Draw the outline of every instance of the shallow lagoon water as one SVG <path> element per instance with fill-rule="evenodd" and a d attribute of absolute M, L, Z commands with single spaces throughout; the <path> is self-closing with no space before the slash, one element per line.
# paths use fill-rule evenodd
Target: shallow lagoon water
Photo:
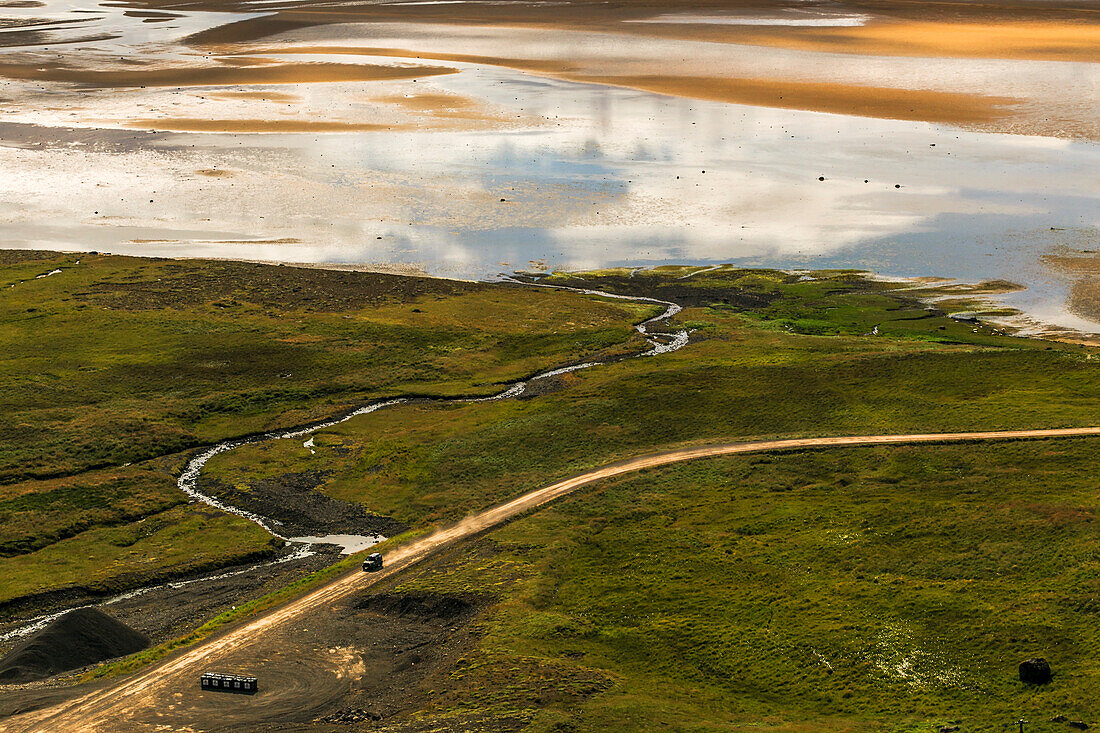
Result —
<path fill-rule="evenodd" d="M 551 79 L 502 68 L 447 61 L 458 73 L 418 80 L 248 86 L 249 99 L 216 96 L 239 88 L 82 89 L 17 81 L 0 81 L 0 98 L 21 100 L 0 108 L 0 238 L 5 245 L 165 256 L 205 256 L 337 265 L 391 266 L 456 277 L 487 278 L 517 269 L 725 262 L 787 268 L 859 267 L 889 275 L 1012 280 L 1029 288 L 1003 299 L 1045 322 L 1096 332 L 1100 326 L 1065 311 L 1068 281 L 1042 267 L 1039 257 L 1055 247 L 1089 248 L 1100 226 L 1100 145 L 1086 141 L 966 131 L 950 126 L 698 101 L 625 89 Z M 317 134 L 152 132 L 127 126 L 172 130 L 174 120 L 214 117 L 240 121 L 312 119 L 376 123 L 392 129 Z M 394 101 L 441 97 L 477 108 L 471 120 L 441 126 L 439 117 L 395 109 Z M 353 55 L 348 62 L 388 64 L 394 59 Z M 296 63 L 332 58 L 295 55 Z"/>

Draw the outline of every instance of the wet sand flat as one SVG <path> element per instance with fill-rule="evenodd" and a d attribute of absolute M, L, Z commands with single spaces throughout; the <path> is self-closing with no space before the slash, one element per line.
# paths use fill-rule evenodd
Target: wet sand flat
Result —
<path fill-rule="evenodd" d="M 569 77 L 575 80 L 620 86 L 663 94 L 762 107 L 806 110 L 846 115 L 956 124 L 987 124 L 1011 116 L 1011 106 L 1018 101 L 1008 97 L 991 97 L 945 92 L 802 82 L 772 79 L 745 79 L 672 76 L 596 77 L 577 75 Z"/>
<path fill-rule="evenodd" d="M 667 95 L 754 106 L 814 111 L 846 115 L 993 127 L 995 122 L 1011 117 L 1019 99 L 926 90 L 914 90 L 846 84 L 804 82 L 780 79 L 689 76 L 672 74 L 628 75 L 598 74 L 576 62 L 556 62 L 463 54 L 418 52 L 406 49 L 326 46 L 305 46 L 280 49 L 278 53 L 285 54 L 380 56 L 407 59 L 411 58 L 497 66 L 544 74 L 571 81 L 629 88 Z M 437 104 L 424 104 L 421 109 L 437 109 Z M 273 53 L 275 49 L 265 49 L 256 53 Z"/>
<path fill-rule="evenodd" d="M 692 98 L 761 106 L 973 126 L 990 131 L 1100 140 L 1096 61 L 1100 60 L 1100 14 L 1080 3 L 1045 3 L 1041 15 L 1029 3 L 1005 3 L 999 15 L 987 6 L 965 6 L 950 11 L 941 3 L 842 3 L 826 7 L 782 2 L 728 3 L 696 2 L 657 7 L 643 2 L 620 5 L 572 2 L 549 7 L 533 3 L 405 2 L 371 4 L 292 2 L 275 5 L 247 1 L 229 5 L 191 4 L 212 16 L 181 41 L 219 62 L 163 63 L 130 58 L 123 63 L 72 53 L 64 61 L 17 55 L 0 62 L 0 78 L 77 83 L 100 88 L 127 86 L 212 86 L 385 80 L 455 72 L 438 68 L 400 69 L 364 60 L 352 63 L 271 64 L 249 58 L 266 53 L 376 55 L 385 59 L 432 60 L 495 65 L 572 81 L 593 82 Z M 152 12 L 183 9 L 177 3 L 149 0 L 133 4 Z M 1006 67 L 1006 61 L 1037 64 L 1072 63 L 1073 69 Z M 341 48 L 343 38 L 368 42 Z M 953 70 L 946 60 L 972 61 Z M 369 43 L 382 39 L 401 43 Z"/>
<path fill-rule="evenodd" d="M 841 114 L 953 124 L 989 131 L 1098 140 L 1100 136 L 1100 100 L 1094 92 L 1100 81 L 1100 65 L 1083 62 L 932 58 L 826 53 L 777 47 L 764 50 L 754 46 L 622 34 L 601 31 L 464 26 L 408 22 L 336 24 L 301 28 L 276 35 L 263 43 L 219 43 L 208 47 L 221 54 L 338 57 L 374 62 L 380 58 L 497 66 L 569 81 L 606 84 L 695 99 Z"/>
<path fill-rule="evenodd" d="M 821 52 L 897 56 L 1016 59 L 1097 63 L 1100 59 L 1100 23 L 1007 22 L 989 23 L 903 22 L 873 22 L 859 27 L 837 28 L 789 28 L 778 26 L 764 31 L 751 28 L 721 35 L 712 30 L 701 30 L 704 38 L 742 44 L 784 47 Z M 663 29 L 664 34 L 674 33 L 673 29 Z"/>
<path fill-rule="evenodd" d="M 267 20 L 307 24 L 319 22 L 393 22 L 398 21 L 484 25 L 568 27 L 592 30 L 629 21 L 648 20 L 663 16 L 723 17 L 730 19 L 725 30 L 762 31 L 760 18 L 775 19 L 791 27 L 816 29 L 839 25 L 832 19 L 866 17 L 880 23 L 940 23 L 951 26 L 962 24 L 980 25 L 1033 24 L 1038 28 L 1075 24 L 1100 23 L 1100 10 L 1092 0 L 1068 2 L 1061 0 L 995 0 L 991 2 L 968 2 L 925 0 L 838 0 L 828 3 L 808 3 L 801 0 L 679 0 L 671 3 L 640 0 L 610 3 L 603 0 L 567 0 L 551 2 L 531 2 L 523 0 L 448 0 L 444 2 L 405 0 L 371 3 L 305 0 L 288 0 L 274 4 L 243 0 L 139 0 L 132 4 L 147 8 L 244 11 L 267 5 L 277 12 Z M 671 32 L 666 27 L 658 30 L 634 27 L 631 32 Z M 245 27 L 231 31 L 238 41 Z M 248 24 L 248 30 L 258 28 L 258 24 Z"/>
<path fill-rule="evenodd" d="M 1089 3 L 1029 3 L 841 2 L 823 6 L 786 2 L 709 2 L 702 0 L 659 5 L 643 2 L 618 4 L 578 2 L 544 4 L 521 2 L 413 2 L 357 4 L 300 2 L 281 4 L 275 14 L 197 34 L 197 43 L 249 42 L 292 29 L 332 23 L 388 22 L 435 23 L 481 27 L 541 28 L 589 32 L 603 32 L 694 41 L 790 48 L 819 52 L 898 56 L 978 58 L 1090 62 L 1100 61 L 1100 9 Z"/>
<path fill-rule="evenodd" d="M 1042 257 L 1042 261 L 1048 268 L 1065 276 L 1071 281 L 1069 296 L 1067 303 L 1070 310 L 1080 317 L 1100 322 L 1100 254 L 1095 249 L 1087 250 L 1075 250 L 1068 247 L 1060 247 Z"/>
<path fill-rule="evenodd" d="M 311 63 L 297 64 L 276 64 L 268 66 L 214 66 L 197 68 L 109 69 L 88 69 L 58 64 L 33 66 L 0 62 L 0 75 L 12 79 L 72 83 L 104 89 L 130 87 L 172 87 L 301 84 L 409 79 L 455 73 L 456 69 L 424 66 L 408 67 L 362 64 Z"/>
<path fill-rule="evenodd" d="M 1097 8 L 1091 3 L 786 2 L 546 3 L 417 0 L 366 4 L 288 0 L 145 0 L 84 6 L 76 0 L 46 0 L 37 6 L 0 9 L 13 26 L 0 42 L 0 233 L 11 245 L 421 270 L 458 277 L 489 277 L 531 264 L 568 269 L 684 262 L 793 267 L 861 267 L 896 276 L 933 275 L 971 280 L 1010 278 L 1028 289 L 1002 297 L 1043 322 L 1095 329 L 1069 292 L 1077 285 L 1039 261 L 1067 226 L 1095 237 L 1100 120 Z"/>
<path fill-rule="evenodd" d="M 309 133 L 332 132 L 374 132 L 392 129 L 399 126 L 380 124 L 327 121 L 243 119 L 238 120 L 190 118 L 164 118 L 160 119 L 137 119 L 130 121 L 134 128 L 187 132 L 234 133 Z"/>
<path fill-rule="evenodd" d="M 127 121 L 128 127 L 143 130 L 228 134 L 245 134 L 256 133 L 273 134 L 350 133 L 418 130 L 423 131 L 429 129 L 440 130 L 451 129 L 444 120 L 430 125 L 423 122 L 363 122 L 332 120 L 286 119 L 239 119 L 181 118 L 163 117 L 164 118 L 134 119 Z M 475 130 L 479 125 L 488 126 L 493 122 L 493 117 L 479 116 L 476 112 L 462 113 L 449 113 L 447 107 L 441 107 L 436 113 L 439 117 L 471 122 Z M 232 174 L 222 171 L 198 171 L 199 175 L 211 177 L 227 177 Z M 301 240 L 279 240 L 274 243 L 297 243 Z M 236 244 L 250 243 L 241 239 Z"/>

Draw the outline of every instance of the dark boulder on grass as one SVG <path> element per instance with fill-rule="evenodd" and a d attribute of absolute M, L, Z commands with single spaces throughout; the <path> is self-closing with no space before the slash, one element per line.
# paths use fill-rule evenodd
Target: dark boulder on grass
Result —
<path fill-rule="evenodd" d="M 1019 666 L 1019 680 L 1028 684 L 1046 684 L 1050 682 L 1052 678 L 1052 674 L 1048 661 L 1042 658 L 1033 658 L 1022 662 Z"/>
<path fill-rule="evenodd" d="M 60 617 L 13 649 L 0 662 L 0 683 L 21 683 L 49 677 L 59 673 L 139 651 L 149 646 L 149 638 L 95 608 L 73 610 Z"/>

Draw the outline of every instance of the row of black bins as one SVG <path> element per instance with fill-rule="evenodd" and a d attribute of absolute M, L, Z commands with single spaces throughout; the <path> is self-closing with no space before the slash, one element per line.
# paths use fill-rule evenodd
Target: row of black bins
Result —
<path fill-rule="evenodd" d="M 252 694 L 257 691 L 257 677 L 231 674 L 213 673 L 208 672 L 201 675 L 200 684 L 203 690 L 207 690 Z"/>

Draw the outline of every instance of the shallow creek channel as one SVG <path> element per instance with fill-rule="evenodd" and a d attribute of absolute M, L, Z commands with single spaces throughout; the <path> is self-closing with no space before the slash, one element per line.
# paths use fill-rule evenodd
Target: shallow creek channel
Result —
<path fill-rule="evenodd" d="M 307 558 L 314 554 L 314 544 L 333 544 L 341 546 L 343 554 L 354 554 L 388 538 L 381 536 L 340 535 L 289 537 L 280 533 L 281 522 L 226 503 L 199 490 L 198 481 L 204 465 L 215 456 L 242 446 L 273 440 L 302 438 L 360 416 L 413 401 L 413 398 L 397 398 L 368 404 L 336 417 L 301 427 L 222 441 L 200 452 L 189 461 L 177 481 L 178 488 L 194 500 L 253 522 L 275 537 L 287 542 L 287 552 L 277 559 L 214 574 L 137 588 L 101 601 L 39 615 L 14 628 L 0 634 L 0 644 L 34 633 L 69 611 L 95 606 L 107 606 L 129 600 L 163 588 L 179 588 L 193 584 L 224 579 Z M 650 343 L 650 349 L 629 358 L 645 358 L 675 351 L 687 345 L 689 338 L 688 330 L 668 331 L 653 330 L 655 325 L 672 317 L 683 309 L 673 302 L 646 297 L 616 294 L 595 290 L 527 282 L 506 278 L 504 280 L 525 286 L 558 289 L 582 294 L 666 306 L 662 313 L 636 325 L 634 329 Z M 463 403 L 488 402 L 516 398 L 526 393 L 529 383 L 622 360 L 616 359 L 581 363 L 550 370 L 510 384 L 498 394 L 477 398 L 416 398 L 416 401 Z"/>

